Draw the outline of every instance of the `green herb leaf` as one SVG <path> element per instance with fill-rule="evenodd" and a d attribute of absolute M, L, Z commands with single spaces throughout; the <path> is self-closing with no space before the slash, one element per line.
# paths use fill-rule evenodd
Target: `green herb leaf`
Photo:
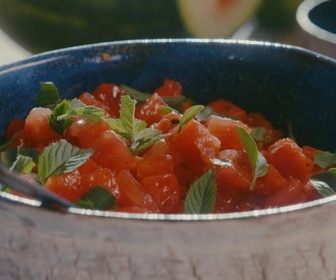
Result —
<path fill-rule="evenodd" d="M 73 146 L 65 140 L 61 140 L 52 144 L 45 148 L 39 159 L 38 171 L 38 175 L 41 181 L 45 183 L 47 179 L 51 176 L 55 176 L 70 172 L 74 170 L 83 164 L 92 155 L 93 151 L 81 149 Z"/>
<path fill-rule="evenodd" d="M 81 199 L 76 202 L 77 205 L 83 208 L 85 208 L 97 210 L 112 210 L 116 209 L 117 206 L 116 201 L 116 197 L 108 190 L 98 185 L 93 187 L 84 194 L 81 198 Z"/>
<path fill-rule="evenodd" d="M 64 100 L 57 105 L 52 111 L 49 119 L 49 123 L 50 127 L 60 134 L 63 134 L 64 131 L 69 128 L 72 122 L 72 118 L 75 116 L 83 117 L 92 121 L 97 122 L 103 120 L 105 117 L 105 112 L 103 109 L 93 106 L 88 106 L 76 98 L 70 101 Z"/>
<path fill-rule="evenodd" d="M 336 194 L 336 168 L 330 168 L 328 171 L 317 174 L 310 178 L 310 181 L 315 189 L 324 197 L 325 197 Z"/>
<path fill-rule="evenodd" d="M 17 138 L 12 138 L 10 139 L 4 143 L 0 145 L 0 153 L 4 152 L 6 150 L 15 142 Z"/>
<path fill-rule="evenodd" d="M 21 174 L 21 173 L 30 174 L 35 166 L 36 165 L 32 158 L 27 156 L 17 155 L 16 159 L 10 167 L 10 170 L 16 173 Z M 6 185 L 0 184 L 0 190 L 3 192 L 11 193 L 11 189 L 10 187 Z"/>
<path fill-rule="evenodd" d="M 145 93 L 125 85 L 121 85 L 120 87 L 124 90 L 125 93 L 137 101 L 141 103 L 143 103 L 147 101 L 152 95 L 153 94 Z M 181 112 L 182 108 L 182 103 L 190 100 L 185 97 L 186 96 L 179 96 L 175 97 L 161 97 L 167 104 L 170 107 L 178 111 L 179 112 Z"/>
<path fill-rule="evenodd" d="M 214 169 L 212 168 L 201 177 L 193 183 L 189 190 L 186 198 L 184 204 L 184 212 L 187 214 L 205 214 L 212 213 L 215 205 L 216 199 L 216 194 L 217 190 L 215 178 Z"/>
<path fill-rule="evenodd" d="M 327 151 L 323 151 L 319 150 L 315 152 L 314 159 L 314 163 L 323 168 L 327 168 L 336 164 L 336 153 L 331 153 Z"/>
<path fill-rule="evenodd" d="M 187 109 L 184 113 L 180 121 L 178 128 L 178 134 L 186 124 L 191 120 L 200 112 L 204 109 L 204 106 L 202 105 L 196 105 Z"/>
<path fill-rule="evenodd" d="M 36 98 L 36 106 L 39 107 L 47 107 L 51 108 L 61 101 L 57 87 L 51 82 L 40 82 L 40 90 Z"/>
<path fill-rule="evenodd" d="M 197 120 L 202 121 L 206 120 L 211 116 L 219 116 L 211 107 L 207 106 L 205 106 L 202 111 L 199 112 L 196 116 Z"/>
<path fill-rule="evenodd" d="M 23 172 L 27 174 L 31 173 L 31 172 L 35 166 L 36 165 L 32 158 L 27 156 L 18 155 L 15 161 L 11 167 L 10 170 L 15 172 L 17 173 L 21 173 Z"/>
<path fill-rule="evenodd" d="M 70 101 L 66 100 L 64 100 L 57 104 L 57 105 L 51 112 L 50 116 L 49 117 L 49 125 L 53 130 L 62 135 L 65 130 L 68 129 L 72 122 L 71 118 L 60 120 L 59 121 L 58 117 L 65 114 L 69 111 L 70 107 Z"/>
<path fill-rule="evenodd" d="M 263 176 L 267 173 L 268 169 L 268 165 L 266 160 L 263 155 L 259 152 L 256 144 L 252 136 L 243 128 L 239 126 L 236 126 L 240 141 L 242 144 L 249 157 L 249 158 L 253 173 L 253 176 L 252 181 L 250 186 L 250 190 L 253 190 L 255 183 L 257 178 Z"/>
<path fill-rule="evenodd" d="M 256 142 L 263 143 L 270 141 L 271 139 L 270 137 L 266 135 L 267 131 L 268 130 L 264 127 L 251 127 L 251 135 Z"/>
<path fill-rule="evenodd" d="M 15 147 L 4 151 L 0 153 L 0 160 L 5 166 L 9 168 L 13 165 L 16 160 L 18 156 L 23 156 L 30 157 L 35 162 L 37 162 L 40 155 L 40 151 L 34 149 L 23 147 Z"/>
<path fill-rule="evenodd" d="M 136 101 L 132 99 L 129 95 L 125 95 L 121 97 L 120 112 L 120 119 L 106 119 L 106 121 L 115 132 L 125 139 L 131 142 L 130 149 L 132 153 L 136 154 L 163 138 L 167 135 L 161 135 L 161 132 L 159 130 L 152 128 L 147 128 L 146 122 L 135 118 L 135 107 Z"/>

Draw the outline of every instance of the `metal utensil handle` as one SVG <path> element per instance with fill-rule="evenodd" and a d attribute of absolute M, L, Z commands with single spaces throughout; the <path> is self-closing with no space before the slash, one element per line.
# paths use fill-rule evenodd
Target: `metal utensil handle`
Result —
<path fill-rule="evenodd" d="M 31 183 L 23 179 L 19 176 L 13 172 L 9 170 L 0 163 L 0 183 L 12 189 L 30 197 L 36 199 L 41 202 L 41 206 L 48 209 L 60 211 L 67 212 L 69 207 L 76 207 L 74 204 L 64 199 L 56 194 L 49 191 L 44 188 L 40 185 Z"/>

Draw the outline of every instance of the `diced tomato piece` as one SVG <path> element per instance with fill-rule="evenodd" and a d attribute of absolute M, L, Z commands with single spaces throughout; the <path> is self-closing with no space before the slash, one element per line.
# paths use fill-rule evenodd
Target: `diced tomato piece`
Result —
<path fill-rule="evenodd" d="M 271 208 L 285 206 L 305 202 L 307 199 L 307 197 L 303 190 L 303 186 L 302 182 L 293 178 L 290 178 L 289 181 L 287 188 L 282 189 L 278 192 L 271 195 L 266 198 L 265 207 L 266 208 Z"/>
<path fill-rule="evenodd" d="M 240 141 L 238 133 L 236 128 L 237 126 L 241 127 L 245 129 L 249 132 L 250 128 L 239 120 L 236 120 L 214 116 L 210 116 L 206 122 L 206 126 L 210 132 L 212 134 L 220 140 L 222 149 L 233 149 L 242 150 L 243 147 Z"/>
<path fill-rule="evenodd" d="M 80 101 L 89 106 L 94 106 L 105 110 L 107 116 L 109 116 L 114 117 L 115 115 L 114 114 L 107 105 L 102 102 L 98 100 L 91 94 L 87 92 L 83 92 L 78 98 Z"/>
<path fill-rule="evenodd" d="M 30 139 L 30 138 L 25 129 L 22 129 L 14 133 L 13 137 L 15 140 L 12 144 L 11 146 L 14 147 L 33 147 L 34 145 Z"/>
<path fill-rule="evenodd" d="M 169 174 L 173 174 L 174 172 L 174 167 L 173 160 L 171 155 L 164 154 L 160 154 L 158 155 L 151 155 L 147 156 L 145 155 L 139 162 L 137 166 L 137 177 L 141 179 L 148 176 L 156 175 Z"/>
<path fill-rule="evenodd" d="M 259 113 L 249 113 L 248 116 L 247 124 L 251 127 L 262 127 L 266 129 L 265 137 L 268 140 L 264 143 L 266 147 L 272 144 L 283 137 L 283 132 L 279 130 L 276 130 L 272 125 L 269 120 L 267 120 L 264 116 Z"/>
<path fill-rule="evenodd" d="M 268 169 L 267 173 L 263 176 L 258 178 L 254 187 L 254 190 L 259 193 L 265 195 L 269 195 L 279 191 L 287 187 L 289 183 L 287 179 L 282 176 L 279 172 L 272 164 L 268 164 Z"/>
<path fill-rule="evenodd" d="M 101 166 L 109 168 L 113 172 L 117 174 L 122 170 L 129 169 L 133 170 L 137 163 L 137 159 L 132 154 L 128 148 L 126 142 L 117 135 L 114 131 L 110 130 L 105 130 L 100 136 L 95 138 L 95 142 L 93 144 L 93 148 L 95 149 L 92 159 L 96 162 L 98 162 Z"/>
<path fill-rule="evenodd" d="M 146 193 L 148 193 L 156 204 L 158 208 L 160 213 L 166 213 L 164 214 L 173 213 L 177 213 L 176 211 L 180 210 L 181 212 L 183 206 L 182 201 L 180 197 L 179 190 L 179 183 L 175 175 L 170 174 L 161 175 L 151 176 L 146 177 L 141 181 L 142 187 Z"/>
<path fill-rule="evenodd" d="M 147 124 L 149 126 L 160 121 L 163 116 L 166 114 L 161 111 L 160 112 L 160 107 L 164 106 L 168 106 L 167 105 L 163 99 L 156 93 L 154 93 L 145 103 L 141 105 L 136 107 L 135 116 L 138 119 L 144 120 Z"/>
<path fill-rule="evenodd" d="M 174 112 L 173 112 L 163 116 L 159 122 L 152 125 L 152 127 L 159 130 L 164 134 L 164 133 L 168 133 L 178 126 L 181 118 L 181 115 Z"/>
<path fill-rule="evenodd" d="M 243 122 L 245 123 L 247 120 L 247 115 L 246 111 L 245 111 L 238 106 L 229 101 L 223 99 L 219 99 L 219 100 L 211 102 L 207 105 L 218 114 L 224 117 L 232 118 L 234 119 L 238 119 Z"/>
<path fill-rule="evenodd" d="M 292 140 L 288 138 L 283 139 L 279 140 L 268 148 L 268 156 L 269 162 L 273 164 L 276 168 L 284 177 L 288 179 L 292 177 L 300 180 L 304 182 L 307 181 L 312 174 L 312 170 L 314 165 L 312 161 L 304 155 L 301 148 Z"/>
<path fill-rule="evenodd" d="M 141 209 L 147 209 L 147 212 L 152 213 L 157 213 L 158 209 L 155 203 L 149 194 L 146 194 L 143 190 L 141 185 L 128 170 L 123 170 L 116 176 L 116 181 L 119 187 L 120 195 L 118 201 L 117 200 L 118 207 L 132 206 L 137 207 Z"/>
<path fill-rule="evenodd" d="M 32 144 L 36 148 L 41 148 L 47 146 L 52 142 L 57 141 L 61 139 L 61 135 L 54 131 L 49 125 L 49 118 L 51 111 L 49 108 L 35 108 L 30 111 L 25 121 L 25 130 L 27 134 L 28 134 Z"/>
<path fill-rule="evenodd" d="M 225 150 L 220 152 L 219 158 L 222 160 L 226 160 L 229 164 L 222 166 L 216 166 L 216 181 L 218 189 L 231 187 L 229 188 L 234 189 L 242 191 L 249 190 L 252 178 L 252 172 L 248 157 L 244 151 L 230 150 Z"/>
<path fill-rule="evenodd" d="M 115 174 L 113 174 L 111 170 L 107 168 L 100 168 L 96 170 L 91 172 L 87 172 L 82 174 L 82 185 L 84 189 L 88 190 L 97 185 L 105 188 L 111 192 L 114 196 L 118 198 L 119 196 L 119 188 L 116 182 L 116 178 Z"/>
<path fill-rule="evenodd" d="M 315 152 L 316 154 L 317 149 L 313 147 L 309 146 L 303 146 L 302 149 L 303 154 L 312 162 L 314 162 Z M 315 163 L 312 171 L 312 175 L 314 175 L 325 171 L 325 169 L 321 167 L 316 164 Z"/>
<path fill-rule="evenodd" d="M 83 164 L 78 167 L 79 172 L 83 175 L 84 174 L 92 172 L 100 168 L 100 167 L 95 161 L 90 158 L 88 158 Z"/>
<path fill-rule="evenodd" d="M 24 129 L 25 125 L 25 120 L 13 119 L 9 124 L 5 133 L 5 139 L 8 140 L 12 138 L 15 133 L 23 129 Z"/>
<path fill-rule="evenodd" d="M 303 191 L 307 197 L 307 201 L 310 201 L 315 200 L 323 197 L 318 192 L 309 181 L 304 185 L 303 190 Z"/>
<path fill-rule="evenodd" d="M 162 97 L 174 97 L 181 96 L 182 94 L 182 87 L 181 83 L 171 79 L 165 79 L 163 83 L 160 87 L 155 90 L 155 94 L 156 93 Z"/>
<path fill-rule="evenodd" d="M 224 185 L 218 185 L 217 183 L 217 196 L 215 206 L 214 213 L 224 213 L 235 212 L 236 208 L 237 203 L 238 205 L 239 199 L 239 194 L 238 190 Z"/>
<path fill-rule="evenodd" d="M 72 202 L 79 200 L 84 194 L 87 190 L 82 186 L 80 173 L 77 168 L 76 170 L 71 172 L 67 173 L 61 175 L 48 178 L 47 182 L 45 183 L 45 187 L 51 191 Z"/>
<path fill-rule="evenodd" d="M 203 170 L 207 166 L 212 166 L 211 159 L 216 158 L 220 148 L 220 141 L 214 136 L 210 133 L 206 127 L 199 122 L 195 120 L 190 120 L 186 125 L 181 132 L 176 134 L 168 139 L 166 140 L 170 142 L 172 147 L 182 156 L 183 160 L 187 165 L 195 170 Z"/>
<path fill-rule="evenodd" d="M 265 201 L 265 197 L 256 192 L 250 191 L 246 191 L 240 195 L 239 202 L 236 207 L 236 211 L 242 212 L 243 211 L 250 211 L 264 208 Z"/>
<path fill-rule="evenodd" d="M 94 90 L 93 95 L 95 98 L 107 106 L 109 109 L 110 114 L 118 118 L 120 115 L 120 104 L 121 96 L 124 95 L 124 90 L 118 86 L 114 84 L 110 83 L 102 83 Z"/>
<path fill-rule="evenodd" d="M 71 143 L 77 145 L 82 148 L 93 148 L 96 138 L 101 136 L 102 133 L 110 129 L 109 125 L 104 121 L 100 121 L 95 123 L 87 119 L 83 118 L 76 118 L 73 122 L 68 129 L 65 134 L 65 138 Z"/>

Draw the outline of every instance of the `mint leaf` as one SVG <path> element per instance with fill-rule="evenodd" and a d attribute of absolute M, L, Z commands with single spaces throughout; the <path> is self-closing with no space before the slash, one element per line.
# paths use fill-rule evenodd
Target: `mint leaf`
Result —
<path fill-rule="evenodd" d="M 270 137 L 266 135 L 267 131 L 268 130 L 264 127 L 251 127 L 251 135 L 256 142 L 263 143 L 270 141 L 271 139 Z"/>
<path fill-rule="evenodd" d="M 325 197 L 336 194 L 336 168 L 330 168 L 328 171 L 317 174 L 310 178 L 310 183 L 312 183 L 313 187 L 324 197 Z"/>
<path fill-rule="evenodd" d="M 130 96 L 133 100 L 134 99 L 139 102 L 142 103 L 146 102 L 152 95 L 153 94 L 145 93 L 125 85 L 121 85 L 120 87 L 124 90 L 125 94 Z M 161 97 L 167 104 L 170 107 L 180 112 L 182 111 L 183 107 L 182 108 L 182 103 L 184 102 L 191 101 L 184 96 L 178 96 L 176 97 Z"/>
<path fill-rule="evenodd" d="M 81 198 L 81 199 L 76 202 L 77 205 L 83 208 L 85 208 L 97 210 L 112 210 L 116 209 L 117 205 L 116 202 L 116 198 L 110 191 L 105 188 L 98 185 L 97 185 L 88 190 Z"/>
<path fill-rule="evenodd" d="M 178 128 L 178 134 L 186 124 L 191 120 L 200 112 L 204 109 L 204 106 L 202 105 L 194 105 L 186 110 L 181 118 Z"/>
<path fill-rule="evenodd" d="M 45 183 L 48 178 L 52 176 L 56 176 L 73 171 L 84 163 L 92 155 L 93 151 L 91 150 L 86 150 L 73 146 L 65 140 L 61 140 L 52 144 L 45 148 L 39 159 L 38 171 L 38 175 L 41 181 Z"/>
<path fill-rule="evenodd" d="M 12 138 L 2 144 L 0 146 L 0 153 L 4 152 L 6 150 L 15 142 L 17 138 Z"/>
<path fill-rule="evenodd" d="M 49 123 L 50 127 L 60 134 L 63 134 L 64 131 L 69 128 L 72 122 L 73 117 L 76 116 L 82 117 L 90 120 L 96 122 L 103 120 L 105 117 L 105 112 L 103 109 L 93 106 L 88 106 L 76 98 L 70 101 L 64 100 L 61 102 L 53 109 L 49 118 Z"/>
<path fill-rule="evenodd" d="M 72 122 L 72 120 L 71 119 L 67 119 L 59 120 L 58 117 L 65 114 L 69 111 L 70 105 L 70 101 L 66 100 L 64 100 L 57 104 L 57 105 L 51 112 L 50 116 L 49 117 L 49 125 L 53 130 L 62 135 L 65 130 L 68 129 Z"/>
<path fill-rule="evenodd" d="M 23 156 L 30 157 L 35 162 L 37 162 L 40 155 L 40 151 L 34 149 L 23 147 L 15 147 L 4 151 L 0 153 L 0 162 L 2 162 L 6 167 L 10 168 L 14 163 L 17 159 L 18 156 Z"/>
<path fill-rule="evenodd" d="M 314 156 L 314 164 L 316 164 L 322 168 L 326 168 L 332 166 L 336 164 L 336 153 L 331 153 L 327 151 L 325 151 L 317 150 Z"/>
<path fill-rule="evenodd" d="M 36 98 L 36 106 L 39 107 L 47 107 L 51 108 L 55 106 L 56 104 L 60 102 L 60 98 L 58 90 L 56 86 L 51 82 L 40 82 L 40 90 Z"/>
<path fill-rule="evenodd" d="M 253 190 L 255 183 L 257 178 L 263 176 L 267 173 L 268 169 L 268 165 L 266 160 L 263 155 L 259 152 L 256 144 L 252 136 L 243 128 L 239 126 L 236 126 L 240 141 L 248 155 L 250 163 L 252 168 L 253 176 L 252 181 L 250 185 L 250 190 Z"/>
<path fill-rule="evenodd" d="M 18 155 L 15 161 L 11 167 L 10 170 L 15 172 L 17 173 L 21 173 L 23 172 L 27 174 L 31 173 L 31 172 L 35 166 L 36 165 L 32 158 L 27 156 Z"/>
<path fill-rule="evenodd" d="M 217 190 L 215 178 L 214 169 L 212 168 L 192 184 L 189 190 L 184 203 L 184 212 L 187 214 L 205 214 L 212 213 L 215 206 L 216 198 L 216 194 Z"/>
<path fill-rule="evenodd" d="M 112 129 L 119 135 L 131 143 L 130 145 L 130 149 L 133 154 L 136 154 L 147 148 L 167 135 L 161 135 L 161 132 L 159 130 L 152 128 L 147 128 L 146 122 L 135 118 L 135 109 L 136 101 L 132 99 L 129 95 L 124 95 L 121 97 L 120 112 L 120 119 L 115 119 L 107 118 L 106 121 Z"/>
<path fill-rule="evenodd" d="M 331 196 L 336 194 L 336 193 L 327 183 L 311 177 L 310 182 L 319 194 L 325 197 Z"/>

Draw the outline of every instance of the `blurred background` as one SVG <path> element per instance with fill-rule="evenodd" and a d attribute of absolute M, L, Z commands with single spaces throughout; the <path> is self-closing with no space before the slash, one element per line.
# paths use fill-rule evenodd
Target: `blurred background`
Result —
<path fill-rule="evenodd" d="M 302 0 L 93 0 L 73 0 L 69 1 L 49 0 L 0 0 L 0 65 L 7 64 L 38 53 L 56 49 L 86 44 L 117 40 L 151 38 L 182 38 L 186 37 L 209 38 L 227 38 L 261 40 L 296 45 L 301 44 L 295 14 Z"/>

